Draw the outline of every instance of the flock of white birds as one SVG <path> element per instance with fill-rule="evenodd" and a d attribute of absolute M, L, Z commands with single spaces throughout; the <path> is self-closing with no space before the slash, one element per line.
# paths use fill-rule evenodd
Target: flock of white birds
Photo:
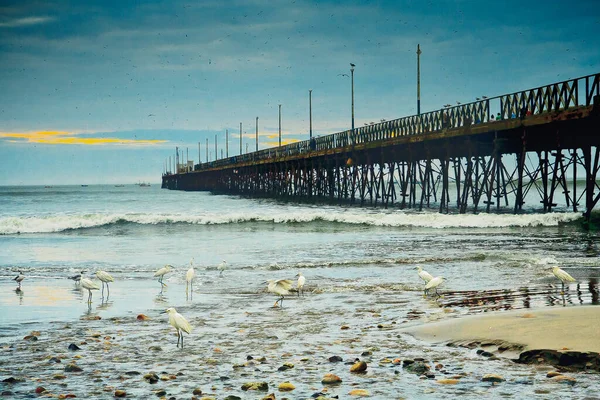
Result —
<path fill-rule="evenodd" d="M 274 307 L 278 306 L 283 307 L 283 302 L 284 298 L 294 291 L 299 296 L 304 294 L 304 287 L 306 283 L 306 279 L 301 272 L 296 275 L 297 279 L 296 287 L 294 289 L 294 283 L 291 279 L 270 280 L 266 281 L 268 292 L 279 297 L 276 301 Z M 188 321 L 172 307 L 162 312 L 168 314 L 170 325 L 176 329 L 178 338 L 177 346 L 183 348 L 183 331 L 190 335 L 192 328 Z M 434 277 L 420 266 L 417 266 L 418 275 L 424 282 L 424 294 L 428 295 L 430 289 L 435 289 L 435 295 L 439 297 L 438 289 L 444 282 L 444 278 L 441 276 Z M 85 271 L 81 271 L 81 273 L 68 278 L 80 284 L 81 288 L 88 290 L 89 294 L 87 303 L 91 303 L 92 297 L 92 290 L 100 290 L 98 284 L 84 276 Z M 553 275 L 560 280 L 562 284 L 562 294 L 564 291 L 564 287 L 565 283 L 575 282 L 575 279 L 569 274 L 557 266 L 551 268 Z M 102 287 L 102 296 L 104 296 L 104 285 L 106 285 L 108 295 L 110 294 L 109 287 L 109 282 L 114 282 L 114 278 L 110 274 L 101 270 L 96 272 L 96 277 L 101 281 Z M 186 292 L 193 289 L 193 282 L 196 275 L 192 260 L 185 276 L 186 282 Z M 167 265 L 157 270 L 153 275 L 162 286 L 167 286 L 163 281 L 165 275 L 173 270 L 172 265 Z M 17 291 L 21 291 L 21 284 L 25 277 L 20 270 L 19 273 L 13 280 L 18 283 Z M 227 264 L 224 259 L 217 268 L 221 276 L 226 269 Z"/>

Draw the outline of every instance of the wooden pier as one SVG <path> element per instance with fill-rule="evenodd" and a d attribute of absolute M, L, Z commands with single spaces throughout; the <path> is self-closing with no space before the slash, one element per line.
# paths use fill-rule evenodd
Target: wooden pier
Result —
<path fill-rule="evenodd" d="M 421 114 L 375 124 L 291 144 L 195 165 L 193 171 L 181 173 L 164 173 L 161 187 L 175 190 L 208 191 L 256 197 L 269 197 L 318 202 L 333 202 L 387 207 L 414 208 L 436 207 L 441 212 L 522 212 L 525 198 L 537 197 L 539 201 L 533 208 L 543 212 L 553 211 L 560 202 L 562 209 L 582 211 L 587 219 L 600 198 L 600 187 L 597 181 L 600 153 L 600 73 Z"/>

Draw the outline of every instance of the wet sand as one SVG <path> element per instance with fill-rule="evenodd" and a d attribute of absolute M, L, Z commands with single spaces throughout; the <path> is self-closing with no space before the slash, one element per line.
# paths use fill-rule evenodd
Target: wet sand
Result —
<path fill-rule="evenodd" d="M 559 351 L 600 352 L 600 307 L 592 306 L 582 306 L 578 307 L 553 308 L 530 310 L 518 310 L 506 312 L 478 315 L 432 323 L 409 328 L 404 331 L 420 339 L 435 342 L 442 342 L 453 343 L 461 341 L 500 341 L 523 346 L 523 350 L 549 349 Z"/>

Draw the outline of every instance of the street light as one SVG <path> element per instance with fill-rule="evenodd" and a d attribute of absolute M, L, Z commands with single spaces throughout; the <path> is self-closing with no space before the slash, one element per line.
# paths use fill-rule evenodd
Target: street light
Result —
<path fill-rule="evenodd" d="M 310 89 L 309 92 L 309 138 L 312 139 L 312 89 Z"/>
<path fill-rule="evenodd" d="M 352 131 L 354 131 L 354 80 L 353 80 L 355 64 L 351 63 L 350 62 L 351 70 L 351 81 L 352 95 L 351 93 L 352 99 Z"/>

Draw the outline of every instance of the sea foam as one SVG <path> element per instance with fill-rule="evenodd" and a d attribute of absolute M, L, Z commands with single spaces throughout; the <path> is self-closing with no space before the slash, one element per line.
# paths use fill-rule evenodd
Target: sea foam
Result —
<path fill-rule="evenodd" d="M 307 223 L 320 222 L 387 227 L 414 227 L 440 229 L 457 228 L 491 228 L 516 227 L 554 226 L 575 221 L 582 218 L 580 213 L 557 213 L 516 215 L 508 214 L 441 214 L 433 212 L 424 212 L 354 209 L 332 209 L 320 210 L 312 208 L 292 210 L 263 212 L 259 211 L 229 212 L 230 213 L 193 215 L 148 213 L 84 214 L 56 214 L 40 216 L 5 217 L 0 219 L 0 235 L 32 233 L 50 233 L 70 230 L 87 229 L 122 224 L 154 225 L 165 224 L 183 224 L 206 225 L 239 224 L 254 222 L 277 224 Z"/>

